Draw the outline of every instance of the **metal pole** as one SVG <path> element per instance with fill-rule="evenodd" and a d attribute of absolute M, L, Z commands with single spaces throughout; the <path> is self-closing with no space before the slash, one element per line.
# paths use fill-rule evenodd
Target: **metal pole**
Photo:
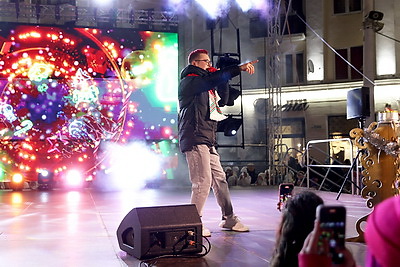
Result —
<path fill-rule="evenodd" d="M 367 19 L 368 13 L 374 9 L 374 0 L 364 0 L 363 4 L 364 24 L 364 33 L 363 56 L 363 72 L 365 76 L 363 80 L 363 86 L 369 87 L 370 91 L 369 103 L 370 105 L 370 117 L 367 117 L 366 120 L 367 126 L 376 120 L 375 115 L 374 85 L 370 81 L 375 81 L 376 69 L 376 64 L 375 37 L 375 33 L 374 28 L 371 23 L 368 23 Z"/>

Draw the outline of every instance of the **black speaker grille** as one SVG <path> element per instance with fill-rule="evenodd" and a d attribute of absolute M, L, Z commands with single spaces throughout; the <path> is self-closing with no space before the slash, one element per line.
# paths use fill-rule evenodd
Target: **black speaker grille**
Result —
<path fill-rule="evenodd" d="M 367 87 L 363 87 L 354 89 L 348 91 L 347 96 L 347 119 L 354 119 L 352 118 L 360 119 L 365 118 L 370 116 L 370 97 L 369 88 Z"/>
<path fill-rule="evenodd" d="M 202 251 L 202 225 L 201 220 L 195 205 L 190 204 L 188 205 L 162 206 L 150 207 L 140 207 L 132 209 L 124 218 L 121 222 L 117 230 L 117 236 L 120 248 L 127 253 L 140 259 L 153 257 L 163 255 L 169 255 L 193 253 L 198 253 Z"/>

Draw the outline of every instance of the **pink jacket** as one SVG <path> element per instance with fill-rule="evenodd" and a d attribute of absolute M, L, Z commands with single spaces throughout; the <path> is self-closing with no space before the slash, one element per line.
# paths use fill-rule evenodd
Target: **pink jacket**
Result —
<path fill-rule="evenodd" d="M 331 267 L 332 265 L 331 259 L 325 255 L 311 254 L 298 254 L 298 259 L 299 267 Z"/>

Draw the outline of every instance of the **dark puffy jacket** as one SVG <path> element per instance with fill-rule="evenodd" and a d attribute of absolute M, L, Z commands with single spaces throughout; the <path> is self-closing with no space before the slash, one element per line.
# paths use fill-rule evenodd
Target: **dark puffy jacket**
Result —
<path fill-rule="evenodd" d="M 200 144 L 205 144 L 213 147 L 216 143 L 216 136 L 217 122 L 210 119 L 208 91 L 220 85 L 226 84 L 231 78 L 240 74 L 240 68 L 237 66 L 231 66 L 215 72 L 209 72 L 193 65 L 188 65 L 181 73 L 181 79 L 178 92 L 179 106 L 178 125 L 180 150 L 183 152 L 192 150 L 193 146 Z"/>

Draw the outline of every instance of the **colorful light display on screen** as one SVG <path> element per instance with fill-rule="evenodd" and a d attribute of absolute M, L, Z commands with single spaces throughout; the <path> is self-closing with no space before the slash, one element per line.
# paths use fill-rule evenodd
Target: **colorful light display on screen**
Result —
<path fill-rule="evenodd" d="M 178 59 L 177 34 L 139 31 L 128 29 L 67 28 L 3 24 L 0 29 L 0 163 L 5 174 L 14 168 L 23 171 L 34 171 L 41 168 L 49 168 L 56 172 L 66 170 L 72 165 L 79 165 L 87 171 L 92 170 L 102 161 L 103 152 L 99 149 L 102 142 L 123 144 L 138 140 L 158 141 L 168 140 L 174 144 L 176 137 Z"/>

